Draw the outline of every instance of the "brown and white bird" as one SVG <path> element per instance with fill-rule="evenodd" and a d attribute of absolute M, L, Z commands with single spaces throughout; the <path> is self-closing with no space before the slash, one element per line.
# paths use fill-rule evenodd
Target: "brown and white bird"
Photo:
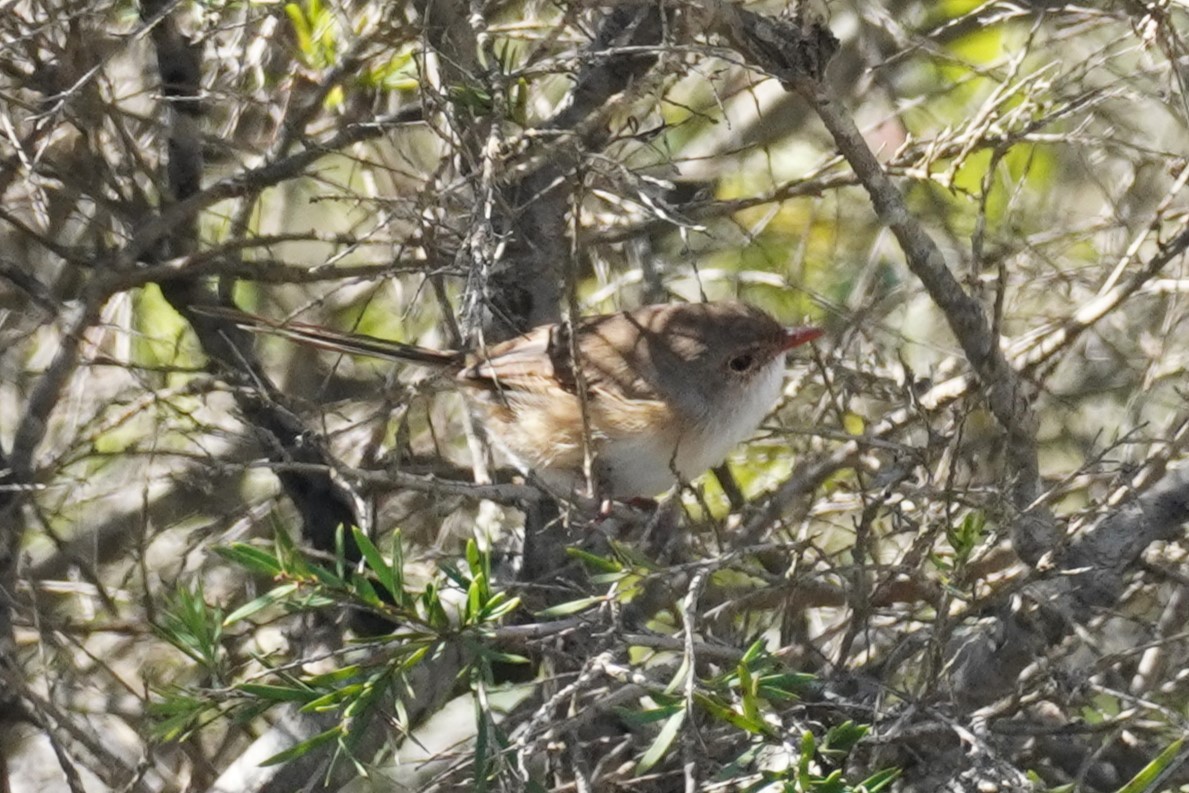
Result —
<path fill-rule="evenodd" d="M 737 301 L 652 305 L 619 313 L 584 317 L 571 325 L 549 323 L 501 343 L 470 351 L 438 350 L 295 322 L 282 323 L 224 307 L 202 307 L 200 313 L 226 319 L 245 329 L 278 335 L 323 349 L 429 366 L 450 377 L 491 437 L 521 470 L 534 474 L 549 488 L 562 494 L 584 488 L 586 451 L 592 458 L 594 484 L 599 496 L 613 498 L 652 497 L 721 463 L 734 446 L 751 435 L 781 395 L 785 352 L 819 338 L 823 332 L 815 327 L 786 328 L 763 310 Z"/>

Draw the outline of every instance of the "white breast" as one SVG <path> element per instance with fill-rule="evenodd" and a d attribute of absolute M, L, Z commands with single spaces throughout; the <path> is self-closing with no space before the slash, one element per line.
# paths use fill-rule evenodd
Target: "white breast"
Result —
<path fill-rule="evenodd" d="M 690 429 L 676 442 L 640 435 L 608 441 L 600 451 L 600 474 L 609 496 L 622 498 L 658 495 L 676 483 L 675 471 L 686 483 L 722 462 L 737 444 L 750 437 L 781 395 L 784 371 L 784 361 L 782 355 L 757 373 L 748 388 L 741 390 L 738 399 L 719 406 L 713 419 Z"/>

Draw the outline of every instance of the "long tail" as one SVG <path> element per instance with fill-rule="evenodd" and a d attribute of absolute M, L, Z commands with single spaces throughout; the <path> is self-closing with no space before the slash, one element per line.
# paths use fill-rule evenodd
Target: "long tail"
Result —
<path fill-rule="evenodd" d="M 314 325 L 296 322 L 282 322 L 222 306 L 203 305 L 191 307 L 195 313 L 229 321 L 248 331 L 280 336 L 302 344 L 329 350 L 381 359 L 415 363 L 438 368 L 448 368 L 460 365 L 461 354 L 451 351 L 441 351 L 394 341 L 385 340 L 362 334 L 340 332 Z"/>

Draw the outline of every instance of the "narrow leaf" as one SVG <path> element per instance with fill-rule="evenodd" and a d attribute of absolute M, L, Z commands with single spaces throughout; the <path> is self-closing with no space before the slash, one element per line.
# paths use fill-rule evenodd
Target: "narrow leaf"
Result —
<path fill-rule="evenodd" d="M 279 586 L 245 604 L 232 612 L 222 622 L 223 626 L 227 627 L 287 598 L 298 589 L 298 585 L 294 583 L 287 583 Z"/>
<path fill-rule="evenodd" d="M 367 535 L 357 527 L 352 527 L 352 532 L 357 546 L 362 554 L 367 568 L 377 579 L 387 592 L 395 598 L 397 594 L 396 585 L 391 568 L 375 545 Z"/>
<path fill-rule="evenodd" d="M 683 707 L 680 711 L 671 716 L 649 748 L 641 758 L 635 769 L 636 776 L 646 773 L 663 758 L 683 726 L 686 711 Z"/>
<path fill-rule="evenodd" d="M 879 771 L 869 777 L 861 783 L 858 789 L 858 793 L 877 793 L 890 785 L 893 781 L 899 777 L 901 773 L 899 769 L 892 768 Z M 1057 793 L 1054 789 L 1053 793 Z"/>
<path fill-rule="evenodd" d="M 604 601 L 603 597 L 587 597 L 550 607 L 540 611 L 536 612 L 536 616 L 543 617 L 555 617 L 571 615 L 585 610 Z"/>
<path fill-rule="evenodd" d="M 609 573 L 617 573 L 623 571 L 623 566 L 615 560 L 608 559 L 578 548 L 571 547 L 566 549 L 568 555 L 577 559 L 596 569 Z"/>
<path fill-rule="evenodd" d="M 229 546 L 216 548 L 215 552 L 224 558 L 250 571 L 273 577 L 281 573 L 282 567 L 276 556 L 249 544 L 243 543 L 234 543 Z"/>
<path fill-rule="evenodd" d="M 314 695 L 309 689 L 271 685 L 244 683 L 236 686 L 236 689 L 246 694 L 266 700 L 284 702 L 306 702 Z"/>
<path fill-rule="evenodd" d="M 1184 744 L 1184 739 L 1178 739 L 1169 746 L 1143 768 L 1125 785 L 1116 792 L 1119 793 L 1154 793 L 1153 785 L 1157 782 L 1164 772 L 1177 758 Z"/>
<path fill-rule="evenodd" d="M 266 759 L 259 764 L 263 766 L 268 766 L 280 764 L 301 756 L 322 745 L 338 740 L 342 733 L 341 724 L 330 729 Z"/>

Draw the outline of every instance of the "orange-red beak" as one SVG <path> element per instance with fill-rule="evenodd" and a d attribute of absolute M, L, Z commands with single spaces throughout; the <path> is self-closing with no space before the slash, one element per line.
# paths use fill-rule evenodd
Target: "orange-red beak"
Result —
<path fill-rule="evenodd" d="M 785 334 L 781 348 L 783 352 L 813 341 L 824 335 L 824 330 L 816 327 L 803 327 L 801 328 L 789 328 L 785 330 Z"/>

